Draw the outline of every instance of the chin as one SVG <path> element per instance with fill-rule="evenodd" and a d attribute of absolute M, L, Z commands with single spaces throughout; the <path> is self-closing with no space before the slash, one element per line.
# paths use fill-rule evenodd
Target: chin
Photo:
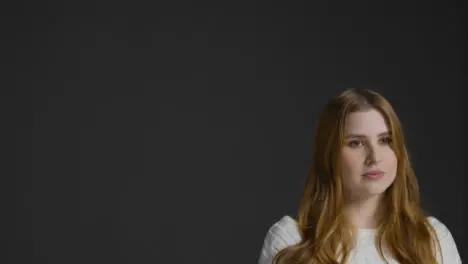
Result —
<path fill-rule="evenodd" d="M 389 186 L 374 186 L 370 188 L 367 188 L 366 193 L 367 191 L 368 195 L 374 196 L 375 195 L 383 195 L 385 193 Z"/>

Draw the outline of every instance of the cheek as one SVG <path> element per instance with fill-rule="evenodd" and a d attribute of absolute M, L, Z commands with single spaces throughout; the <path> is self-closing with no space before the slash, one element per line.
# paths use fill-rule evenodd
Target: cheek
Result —
<path fill-rule="evenodd" d="M 341 158 L 341 164 L 345 174 L 356 171 L 361 169 L 360 165 L 362 162 L 362 158 L 359 152 L 346 149 L 342 151 Z"/>
<path fill-rule="evenodd" d="M 387 159 L 387 165 L 391 168 L 396 170 L 398 162 L 397 159 L 396 155 L 393 150 L 390 150 L 387 154 L 386 161 Z"/>
<path fill-rule="evenodd" d="M 395 180 L 397 172 L 398 162 L 396 155 L 392 150 L 387 153 L 385 157 L 384 170 L 386 170 L 390 177 L 389 178 L 392 182 Z"/>

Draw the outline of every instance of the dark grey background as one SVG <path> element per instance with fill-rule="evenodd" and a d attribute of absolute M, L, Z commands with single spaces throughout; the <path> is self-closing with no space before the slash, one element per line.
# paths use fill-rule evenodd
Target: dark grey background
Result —
<path fill-rule="evenodd" d="M 386 3 L 345 1 L 334 3 L 328 1 L 280 2 L 199 2 L 153 1 L 149 3 L 101 1 L 90 3 L 13 2 L 1 8 L 3 53 L 1 62 L 4 84 L 0 105 L 4 132 L 4 167 L 14 171 L 4 176 L 2 201 L 15 207 L 4 207 L 5 226 L 12 238 L 7 241 L 4 263 L 256 263 L 268 227 L 285 214 L 294 215 L 311 161 L 312 139 L 319 112 L 331 95 L 350 87 L 368 87 L 382 93 L 393 104 L 403 123 L 413 164 L 419 180 L 424 207 L 450 228 L 463 259 L 468 259 L 466 185 L 466 88 L 465 30 L 462 26 L 463 10 L 456 2 Z"/>

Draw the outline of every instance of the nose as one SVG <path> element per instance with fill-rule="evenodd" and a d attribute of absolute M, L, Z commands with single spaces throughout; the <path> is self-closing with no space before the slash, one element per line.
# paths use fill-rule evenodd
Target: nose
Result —
<path fill-rule="evenodd" d="M 367 146 L 367 150 L 366 163 L 369 164 L 378 163 L 380 160 L 381 159 L 380 154 L 381 151 L 378 146 L 377 146 L 369 144 Z"/>

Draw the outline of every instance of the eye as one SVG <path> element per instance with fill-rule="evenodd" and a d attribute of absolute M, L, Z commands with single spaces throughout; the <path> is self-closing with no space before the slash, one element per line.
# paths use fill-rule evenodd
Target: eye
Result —
<path fill-rule="evenodd" d="M 380 139 L 381 143 L 386 144 L 391 144 L 392 142 L 392 138 L 390 137 L 384 137 Z"/>
<path fill-rule="evenodd" d="M 359 140 L 352 140 L 348 142 L 348 146 L 352 148 L 355 148 L 363 145 L 363 142 Z"/>

